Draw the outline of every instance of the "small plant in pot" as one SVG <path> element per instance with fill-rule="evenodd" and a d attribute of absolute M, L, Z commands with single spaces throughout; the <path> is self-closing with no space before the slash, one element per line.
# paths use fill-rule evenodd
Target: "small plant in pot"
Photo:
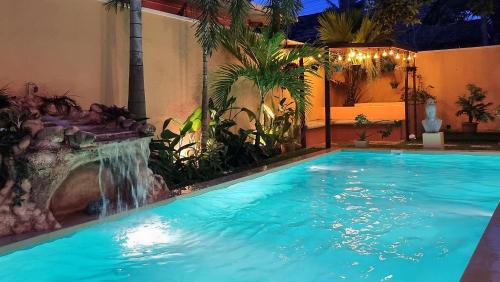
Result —
<path fill-rule="evenodd" d="M 354 123 L 355 128 L 360 129 L 357 140 L 355 140 L 355 147 L 364 148 L 368 147 L 369 143 L 368 138 L 374 134 L 368 134 L 368 130 L 374 126 L 380 124 L 384 124 L 383 128 L 376 133 L 381 134 L 381 139 L 386 138 L 390 136 L 393 132 L 394 128 L 399 127 L 403 124 L 401 120 L 391 122 L 384 120 L 373 122 L 369 120 L 363 113 L 355 117 L 355 125 Z"/>
<path fill-rule="evenodd" d="M 462 129 L 464 133 L 477 133 L 477 127 L 479 122 L 486 122 L 494 120 L 494 116 L 490 113 L 488 108 L 494 104 L 484 102 L 487 92 L 481 88 L 473 84 L 468 84 L 467 87 L 469 94 L 468 96 L 464 95 L 464 96 L 459 97 L 456 103 L 461 109 L 456 112 L 456 116 L 467 115 L 468 121 L 462 123 Z"/>

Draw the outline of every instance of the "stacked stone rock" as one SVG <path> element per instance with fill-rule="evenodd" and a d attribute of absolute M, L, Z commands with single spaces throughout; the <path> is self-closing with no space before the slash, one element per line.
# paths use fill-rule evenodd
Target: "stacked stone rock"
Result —
<path fill-rule="evenodd" d="M 79 106 L 64 105 L 56 105 L 52 103 L 48 103 L 41 97 L 34 95 L 28 95 L 23 97 L 12 97 L 12 105 L 25 112 L 25 120 L 19 126 L 28 133 L 21 139 L 19 143 L 12 146 L 10 154 L 4 156 L 0 155 L 0 163 L 3 162 L 3 169 L 7 170 L 8 179 L 0 190 L 0 236 L 15 234 L 20 234 L 32 231 L 46 231 L 61 228 L 61 226 L 48 209 L 35 204 L 32 198 L 32 184 L 27 176 L 19 177 L 16 172 L 16 162 L 25 162 L 32 156 L 37 155 L 41 152 L 46 152 L 50 155 L 54 155 L 56 151 L 78 149 L 93 146 L 97 137 L 92 133 L 79 129 L 89 125 L 101 125 L 108 129 L 119 128 L 135 132 L 140 136 L 149 136 L 155 133 L 155 127 L 150 124 L 141 123 L 123 116 L 111 117 L 106 113 L 106 106 L 99 104 L 92 104 L 88 110 L 82 110 Z M 148 177 L 151 183 L 151 187 L 148 191 L 149 201 L 153 202 L 164 197 L 168 190 L 164 181 L 159 177 L 148 170 Z M 54 123 L 56 121 L 62 124 Z"/>

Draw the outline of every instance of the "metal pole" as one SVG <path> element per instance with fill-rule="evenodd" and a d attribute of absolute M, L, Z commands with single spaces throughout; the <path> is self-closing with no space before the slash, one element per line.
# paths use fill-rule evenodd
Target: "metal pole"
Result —
<path fill-rule="evenodd" d="M 307 140 L 306 131 L 307 130 L 306 125 L 306 118 L 305 111 L 303 108 L 299 115 L 300 119 L 300 131 L 301 137 L 300 135 L 301 145 L 302 148 L 306 148 L 307 144 Z M 302 67 L 304 66 L 304 60 L 305 59 L 301 58 L 299 60 L 299 66 Z M 300 78 L 303 82 L 305 78 L 305 74 L 303 72 L 300 77 Z M 302 92 L 302 96 L 303 95 L 306 93 Z"/>
<path fill-rule="evenodd" d="M 408 103 L 408 91 L 409 93 L 408 85 L 409 73 L 409 68 L 407 65 L 405 72 L 405 91 L 404 95 L 405 111 L 405 129 L 406 141 L 409 141 L 409 122 Z"/>
<path fill-rule="evenodd" d="M 414 106 L 413 104 L 414 114 L 414 132 L 415 136 L 418 136 L 419 132 L 418 134 L 417 109 L 417 102 L 416 83 L 416 68 L 415 66 L 412 68 L 413 72 L 413 100 Z"/>
<path fill-rule="evenodd" d="M 330 75 L 329 71 L 325 68 L 325 122 L 325 145 L 326 149 L 331 148 L 331 113 L 330 88 L 330 79 L 329 75 Z M 327 62 L 329 62 L 330 58 L 329 59 L 330 54 L 328 49 L 327 59 L 326 57 Z"/>

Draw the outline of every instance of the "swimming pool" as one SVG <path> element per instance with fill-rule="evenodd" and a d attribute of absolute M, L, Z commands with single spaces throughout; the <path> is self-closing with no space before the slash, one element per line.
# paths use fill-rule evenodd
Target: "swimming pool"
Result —
<path fill-rule="evenodd" d="M 336 152 L 252 179 L 193 197 L 182 198 L 167 205 L 135 213 L 121 219 L 92 226 L 65 237 L 0 257 L 0 281 L 343 281 L 458 281 L 482 234 L 500 198 L 500 156 L 448 154 L 397 154 L 366 152 Z"/>

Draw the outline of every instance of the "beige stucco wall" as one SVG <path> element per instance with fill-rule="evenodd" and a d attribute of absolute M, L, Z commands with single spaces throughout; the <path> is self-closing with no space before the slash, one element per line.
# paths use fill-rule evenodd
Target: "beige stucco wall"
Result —
<path fill-rule="evenodd" d="M 2 0 L 0 11 L 0 37 L 3 41 L 0 45 L 0 86 L 8 84 L 11 93 L 21 95 L 25 93 L 25 83 L 31 81 L 39 85 L 42 93 L 46 95 L 62 94 L 67 91 L 86 108 L 93 102 L 126 106 L 128 89 L 128 12 L 106 11 L 99 0 Z M 143 15 L 143 39 L 147 112 L 152 122 L 158 126 L 168 117 L 172 117 L 183 120 L 198 106 L 201 99 L 201 84 L 202 64 L 201 49 L 194 36 L 194 21 L 189 19 L 145 9 Z M 253 89 L 250 83 L 244 82 L 234 88 L 234 94 L 239 96 L 238 103 L 253 109 L 255 101 L 252 97 Z M 226 52 L 216 52 L 210 61 L 210 78 L 218 66 L 233 60 Z"/>
<path fill-rule="evenodd" d="M 467 94 L 466 85 L 471 82 L 488 91 L 488 97 L 487 101 L 494 103 L 493 110 L 500 105 L 500 46 L 457 49 L 434 51 L 419 52 L 417 60 L 418 71 L 423 77 L 425 83 L 434 86 L 432 94 L 437 96 L 438 108 L 438 114 L 443 120 L 443 126 L 451 125 L 452 130 L 461 130 L 461 122 L 466 121 L 466 117 L 456 117 L 455 113 L 458 109 L 455 103 L 459 95 Z M 495 122 L 481 123 L 479 127 L 480 130 L 500 130 L 500 118 L 497 118 Z"/>

